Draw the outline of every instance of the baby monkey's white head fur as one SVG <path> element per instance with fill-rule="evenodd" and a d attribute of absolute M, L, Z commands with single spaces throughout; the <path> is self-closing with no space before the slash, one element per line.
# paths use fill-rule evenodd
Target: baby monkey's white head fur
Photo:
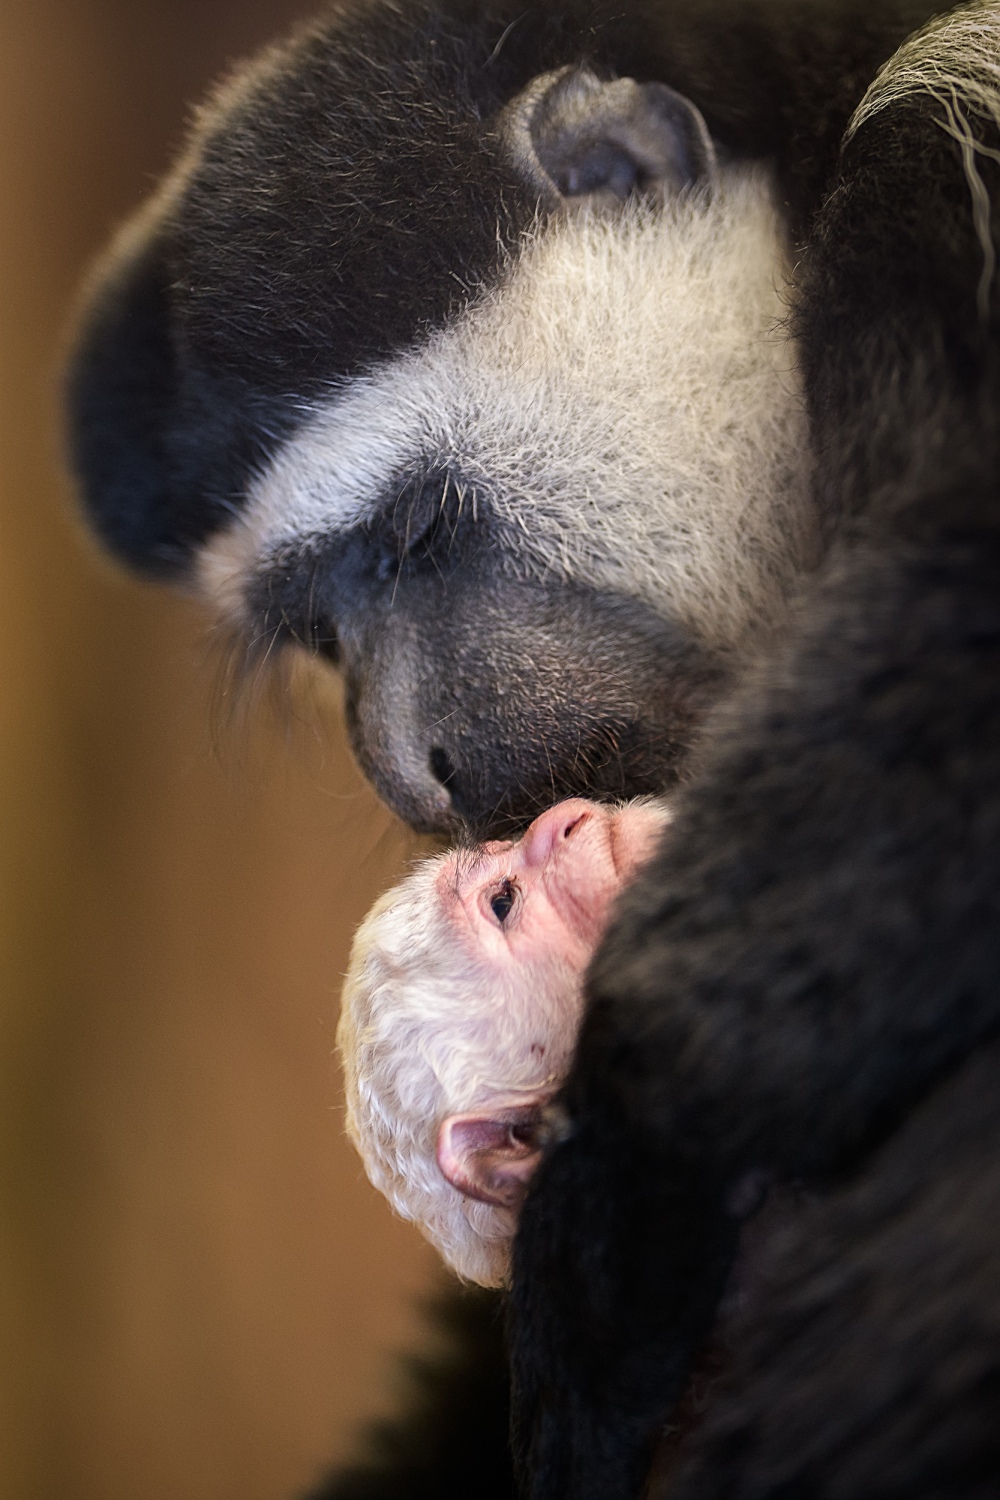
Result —
<path fill-rule="evenodd" d="M 713 190 L 684 192 L 660 204 L 629 202 L 614 214 L 581 211 L 554 217 L 525 239 L 501 282 L 419 345 L 330 394 L 258 479 L 242 519 L 208 547 L 201 569 L 202 586 L 231 616 L 241 618 L 243 582 L 290 545 L 335 534 L 369 519 L 399 476 L 423 465 L 456 474 L 506 527 L 517 530 L 519 567 L 535 577 L 564 579 L 639 599 L 716 649 L 742 644 L 756 626 L 774 621 L 815 545 L 806 429 L 795 350 L 784 329 L 787 268 L 785 231 L 763 168 L 722 169 Z"/>
<path fill-rule="evenodd" d="M 581 976 L 551 955 L 513 982 L 475 959 L 458 940 L 437 890 L 457 858 L 452 854 L 427 861 L 376 903 L 356 934 L 344 986 L 337 1038 L 345 1079 L 347 1129 L 371 1180 L 402 1217 L 415 1221 L 458 1275 L 489 1287 L 506 1283 L 516 1203 L 480 1200 L 449 1182 L 442 1169 L 442 1155 L 507 1148 L 511 1190 L 527 1176 L 538 1157 L 544 1106 L 564 1078 L 574 1046 L 581 1008 Z M 502 1183 L 494 1197 L 507 1196 Z"/>

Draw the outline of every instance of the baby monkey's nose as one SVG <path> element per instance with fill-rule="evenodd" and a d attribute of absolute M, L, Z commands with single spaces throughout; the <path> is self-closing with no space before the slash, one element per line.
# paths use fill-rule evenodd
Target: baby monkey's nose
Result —
<path fill-rule="evenodd" d="M 527 865 L 542 865 L 559 843 L 571 837 L 588 818 L 593 810 L 592 805 L 584 799 L 577 798 L 564 801 L 549 809 L 532 823 L 524 836 L 522 851 Z"/>

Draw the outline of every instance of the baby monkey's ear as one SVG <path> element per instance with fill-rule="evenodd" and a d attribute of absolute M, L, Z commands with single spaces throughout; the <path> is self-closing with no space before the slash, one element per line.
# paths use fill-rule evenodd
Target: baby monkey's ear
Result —
<path fill-rule="evenodd" d="M 526 1103 L 488 1108 L 480 1112 L 448 1116 L 442 1124 L 437 1137 L 437 1162 L 445 1179 L 464 1196 L 510 1210 L 516 1210 L 524 1198 L 531 1178 L 541 1159 L 542 1151 L 539 1135 L 543 1113 L 543 1102 L 541 1098 Z"/>

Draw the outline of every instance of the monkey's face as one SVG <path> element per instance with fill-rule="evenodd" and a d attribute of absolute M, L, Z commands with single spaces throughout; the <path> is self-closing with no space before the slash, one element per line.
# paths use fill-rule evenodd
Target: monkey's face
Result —
<path fill-rule="evenodd" d="M 520 841 L 483 844 L 472 855 L 457 853 L 443 866 L 436 887 L 447 918 L 476 963 L 507 979 L 516 989 L 518 972 L 533 973 L 550 958 L 581 979 L 608 921 L 612 904 L 624 885 L 655 850 L 657 839 L 670 820 L 663 802 L 634 802 L 611 808 L 580 798 L 561 802 L 534 820 Z"/>
<path fill-rule="evenodd" d="M 576 1043 L 582 1008 L 583 976 L 610 917 L 612 904 L 624 885 L 651 855 L 671 816 L 662 802 L 630 803 L 613 809 L 571 798 L 536 818 L 518 842 L 485 844 L 472 854 L 457 852 L 441 865 L 435 888 L 445 921 L 469 959 L 469 1013 L 479 1007 L 479 1077 L 486 1092 L 470 1108 L 447 1115 L 438 1127 L 436 1161 L 445 1179 L 465 1197 L 491 1206 L 511 1237 L 516 1229 L 517 1212 L 540 1161 L 551 1122 L 550 1106 L 565 1078 Z M 485 997 L 503 997 L 499 1006 Z"/>
<path fill-rule="evenodd" d="M 447 0 L 411 9 L 374 3 L 344 8 L 233 82 L 205 115 L 192 151 L 159 201 L 122 242 L 97 293 L 72 376 L 74 444 L 96 525 L 124 556 L 153 572 L 185 575 L 250 644 L 303 647 L 331 660 L 345 675 L 349 732 L 361 764 L 387 802 L 418 829 L 515 828 L 560 797 L 582 793 L 610 798 L 661 791 L 676 778 L 701 718 L 750 638 L 775 620 L 811 545 L 806 443 L 793 348 L 780 336 L 786 239 L 765 172 L 752 166 L 721 166 L 699 110 L 665 85 L 615 75 L 645 56 L 641 42 L 615 58 L 613 24 L 600 34 L 609 51 L 602 76 L 577 63 L 594 38 L 583 7 L 580 31 Z"/>

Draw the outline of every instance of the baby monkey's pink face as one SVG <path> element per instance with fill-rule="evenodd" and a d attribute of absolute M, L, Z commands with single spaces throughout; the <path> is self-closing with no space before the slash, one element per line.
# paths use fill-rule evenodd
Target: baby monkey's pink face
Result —
<path fill-rule="evenodd" d="M 662 804 L 633 803 L 612 809 L 580 798 L 560 803 L 537 818 L 519 841 L 488 843 L 472 854 L 458 853 L 443 866 L 439 888 L 445 910 L 451 912 L 460 935 L 479 960 L 514 971 L 521 965 L 556 958 L 582 974 L 608 922 L 611 905 L 624 884 L 653 853 L 668 816 Z"/>
<path fill-rule="evenodd" d="M 459 938 L 480 970 L 485 966 L 504 977 L 507 996 L 520 991 L 528 1004 L 522 1018 L 543 1038 L 547 1065 L 554 1069 L 537 1088 L 497 1092 L 473 1113 L 450 1115 L 441 1123 L 437 1143 L 437 1162 L 445 1178 L 466 1197 L 488 1203 L 504 1213 L 509 1233 L 514 1234 L 516 1214 L 542 1153 L 540 1128 L 546 1106 L 558 1088 L 572 1055 L 580 1012 L 583 974 L 608 923 L 614 899 L 639 866 L 651 857 L 670 815 L 662 804 L 631 803 L 614 809 L 577 798 L 560 803 L 536 819 L 519 841 L 486 844 L 472 854 L 458 851 L 442 864 L 436 892 Z"/>

